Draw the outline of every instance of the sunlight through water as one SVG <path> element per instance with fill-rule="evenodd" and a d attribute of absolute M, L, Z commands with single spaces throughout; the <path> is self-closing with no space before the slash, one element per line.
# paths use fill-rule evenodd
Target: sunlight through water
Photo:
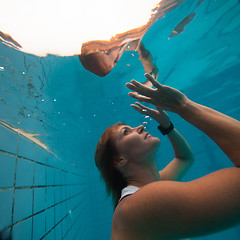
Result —
<path fill-rule="evenodd" d="M 124 39 L 120 33 L 124 33 L 129 30 L 144 27 L 143 35 L 153 23 L 183 2 L 183 0 L 158 0 L 138 1 L 140 0 L 124 1 L 109 0 L 101 1 L 78 1 L 74 0 L 64 1 L 55 0 L 49 1 L 45 0 L 39 1 L 32 1 L 28 0 L 18 1 L 14 0 L 1 3 L 2 12 L 0 16 L 1 27 L 0 28 L 0 39 L 6 44 L 26 52 L 41 56 L 45 56 L 49 54 L 64 56 L 68 56 L 80 54 L 82 44 L 94 40 L 112 40 L 120 37 L 121 43 L 129 37 L 124 34 Z"/>

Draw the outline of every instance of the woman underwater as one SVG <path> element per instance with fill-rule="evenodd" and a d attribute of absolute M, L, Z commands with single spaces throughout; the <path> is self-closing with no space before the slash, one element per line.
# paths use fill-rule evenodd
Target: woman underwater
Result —
<path fill-rule="evenodd" d="M 158 148 L 160 140 L 144 131 L 143 126 L 133 128 L 123 124 L 116 124 L 105 130 L 98 143 L 95 154 L 95 162 L 106 184 L 108 192 L 112 194 L 116 206 L 112 222 L 112 240 L 147 240 L 174 239 L 194 237 L 214 233 L 231 227 L 240 223 L 240 122 L 216 111 L 189 100 L 184 94 L 177 90 L 160 84 L 149 74 L 144 74 L 156 89 L 144 85 L 134 80 L 126 86 L 134 92 L 128 94 L 137 100 L 153 104 L 157 110 L 146 107 L 139 103 L 133 104 L 132 107 L 141 113 L 153 117 L 160 125 L 159 130 L 170 138 L 175 154 L 175 159 L 158 173 L 155 156 Z M 172 111 L 204 132 L 216 143 L 236 166 L 217 171 L 190 182 L 179 182 L 193 162 L 193 156 L 190 148 L 184 139 L 174 128 L 167 115 L 163 110 Z"/>

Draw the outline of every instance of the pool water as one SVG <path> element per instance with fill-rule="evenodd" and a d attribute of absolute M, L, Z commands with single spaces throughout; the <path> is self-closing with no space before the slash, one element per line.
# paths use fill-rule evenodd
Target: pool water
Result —
<path fill-rule="evenodd" d="M 132 126 L 144 124 L 150 133 L 161 138 L 162 144 L 158 153 L 158 168 L 163 168 L 173 157 L 173 152 L 167 139 L 159 135 L 154 121 L 136 113 L 129 105 L 135 101 L 129 97 L 125 84 L 132 79 L 144 82 L 144 70 L 136 52 L 125 52 L 117 65 L 110 74 L 103 78 L 93 75 L 82 67 L 77 56 L 69 57 L 59 57 L 51 55 L 40 57 L 20 52 L 0 43 L 0 204 L 0 229 L 5 237 L 12 232 L 14 239 L 54 239 L 101 240 L 110 239 L 113 208 L 111 198 L 106 197 L 104 185 L 94 164 L 94 152 L 98 140 L 105 128 L 121 120 Z M 145 46 L 152 54 L 159 69 L 159 82 L 181 90 L 192 100 L 215 109 L 239 120 L 240 106 L 240 2 L 236 0 L 205 0 L 196 8 L 198 1 L 187 1 L 177 9 L 158 21 L 148 32 L 143 39 Z M 196 162 L 183 181 L 192 180 L 219 169 L 233 165 L 211 139 L 176 115 L 169 113 L 170 117 L 175 126 L 189 142 L 195 156 Z M 203 240 L 227 239 L 236 240 L 240 239 L 240 226 L 209 236 L 196 238 Z M 190 13 L 196 13 L 191 22 L 185 26 L 185 31 L 169 39 L 172 30 Z"/>

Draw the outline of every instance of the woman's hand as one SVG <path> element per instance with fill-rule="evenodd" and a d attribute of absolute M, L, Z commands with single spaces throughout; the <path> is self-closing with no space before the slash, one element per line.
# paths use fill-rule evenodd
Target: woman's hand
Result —
<path fill-rule="evenodd" d="M 144 85 L 134 80 L 130 81 L 132 82 L 125 85 L 130 89 L 134 91 L 135 92 L 130 92 L 129 95 L 130 96 L 138 100 L 143 102 L 147 102 L 152 104 L 155 105 L 158 110 L 166 110 L 177 113 L 181 112 L 181 110 L 184 106 L 187 101 L 189 101 L 187 97 L 184 94 L 177 90 L 173 88 L 166 86 L 161 85 L 159 82 L 148 73 L 146 73 L 145 76 L 153 85 L 156 89 L 151 88 Z"/>
<path fill-rule="evenodd" d="M 137 104 L 131 104 L 132 107 L 140 113 L 144 115 L 150 116 L 151 117 L 159 123 L 163 128 L 167 128 L 168 127 L 170 123 L 169 122 L 169 116 L 163 110 L 159 109 L 158 110 L 158 111 L 147 107 L 137 102 L 135 103 Z"/>

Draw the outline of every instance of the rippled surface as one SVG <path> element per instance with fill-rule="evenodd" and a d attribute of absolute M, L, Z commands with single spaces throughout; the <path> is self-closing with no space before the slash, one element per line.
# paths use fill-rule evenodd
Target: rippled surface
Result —
<path fill-rule="evenodd" d="M 43 58 L 19 52 L 2 44 L 0 44 L 0 121 L 33 134 L 39 134 L 38 138 L 56 154 L 61 160 L 74 166 L 77 172 L 84 175 L 81 179 L 88 183 L 80 198 L 87 210 L 82 212 L 74 226 L 84 224 L 78 234 L 86 239 L 96 239 L 96 231 L 99 239 L 108 239 L 110 235 L 112 210 L 111 205 L 111 200 L 105 198 L 103 183 L 99 181 L 99 176 L 94 164 L 94 150 L 100 135 L 106 127 L 120 120 L 134 127 L 146 121 L 147 130 L 153 135 L 158 135 L 155 123 L 133 111 L 128 105 L 134 101 L 127 96 L 128 91 L 124 84 L 132 79 L 144 81 L 144 71 L 136 52 L 125 52 L 118 64 L 107 77 L 101 78 L 94 75 L 83 69 L 77 57 L 62 57 L 50 56 Z M 218 110 L 240 120 L 240 71 L 240 50 L 239 46 L 240 36 L 240 5 L 238 0 L 220 0 L 204 1 L 187 1 L 173 12 L 158 21 L 147 33 L 143 39 L 144 44 L 151 52 L 159 69 L 159 82 L 183 91 L 190 99 Z M 195 164 L 185 180 L 191 180 L 223 167 L 232 166 L 228 160 L 206 136 L 174 114 L 170 114 L 171 120 L 190 143 L 196 158 Z M 240 235 L 239 226 L 230 230 L 215 235 L 198 238 L 199 239 L 229 239 L 238 240 Z M 162 138 L 164 153 L 159 149 L 159 166 L 163 167 L 173 156 L 171 148 L 166 140 Z M 178 34 L 170 37 L 174 29 Z"/>
<path fill-rule="evenodd" d="M 45 56 L 48 54 L 52 54 L 60 56 L 73 56 L 81 53 L 81 48 L 82 44 L 88 47 L 90 41 L 91 48 L 101 48 L 103 44 L 113 47 L 132 38 L 135 39 L 143 36 L 153 23 L 178 6 L 182 4 L 185 0 L 156 0 L 140 1 L 134 0 L 130 1 L 122 0 L 119 4 L 117 1 L 105 0 L 100 2 L 95 0 L 82 2 L 74 0 L 64 1 L 60 1 L 53 0 L 50 2 L 46 0 L 39 2 L 33 2 L 28 0 L 24 0 L 20 2 L 16 1 L 5 2 L 1 4 L 4 10 L 0 16 L 1 27 L 0 32 L 0 40 L 6 44 L 22 51 L 40 56 Z"/>

